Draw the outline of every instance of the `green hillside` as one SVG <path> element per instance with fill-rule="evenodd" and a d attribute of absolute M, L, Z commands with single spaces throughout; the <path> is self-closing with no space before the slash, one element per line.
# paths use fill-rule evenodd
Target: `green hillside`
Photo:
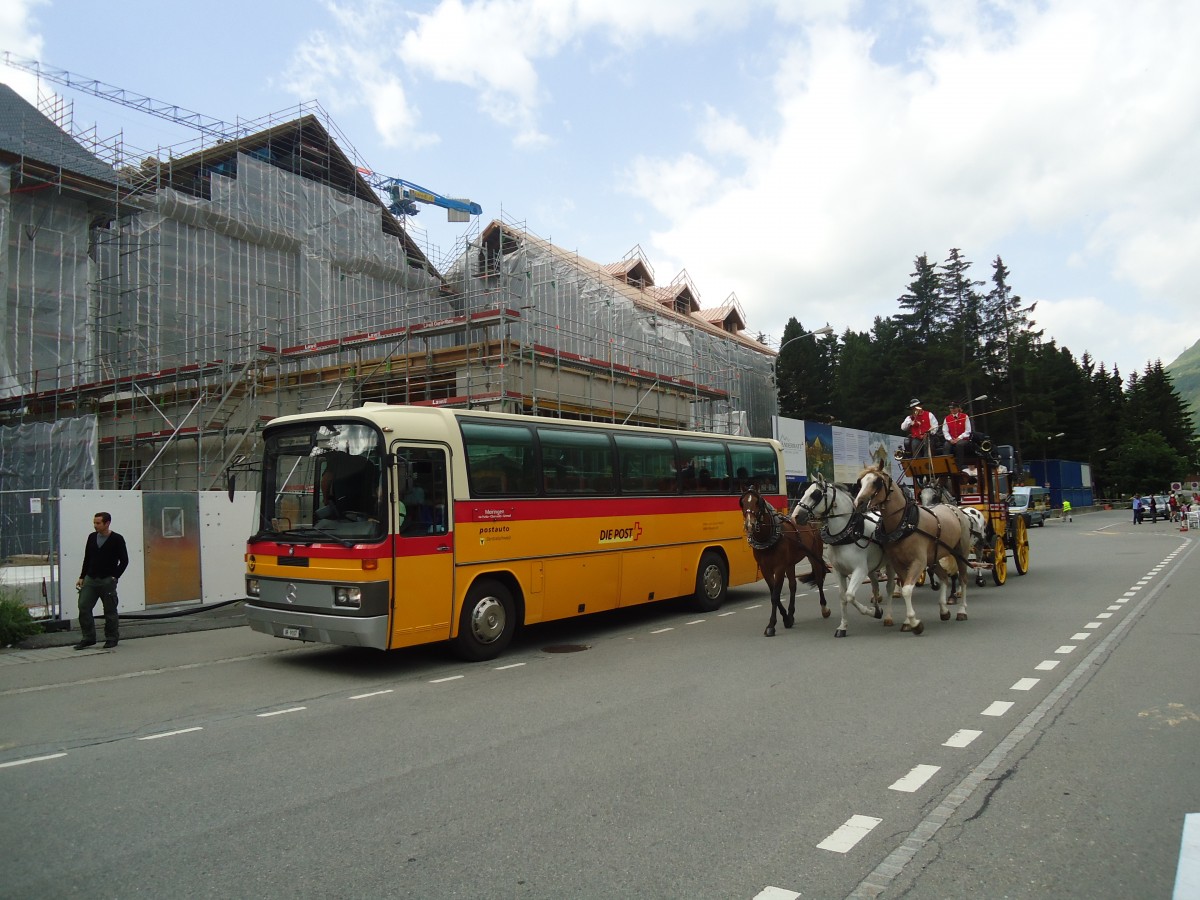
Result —
<path fill-rule="evenodd" d="M 1173 361 L 1164 367 L 1166 372 L 1170 375 L 1173 386 L 1180 397 L 1188 407 L 1192 415 L 1192 419 L 1196 432 L 1200 435 L 1200 340 Z"/>

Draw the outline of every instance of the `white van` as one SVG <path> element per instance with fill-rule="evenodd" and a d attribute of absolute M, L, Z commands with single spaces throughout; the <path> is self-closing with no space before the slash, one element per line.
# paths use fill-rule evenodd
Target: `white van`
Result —
<path fill-rule="evenodd" d="M 1023 515 L 1028 525 L 1044 526 L 1046 517 L 1050 514 L 1049 490 L 1039 486 L 1020 485 L 1013 488 L 1013 492 L 1009 500 L 1009 515 Z"/>

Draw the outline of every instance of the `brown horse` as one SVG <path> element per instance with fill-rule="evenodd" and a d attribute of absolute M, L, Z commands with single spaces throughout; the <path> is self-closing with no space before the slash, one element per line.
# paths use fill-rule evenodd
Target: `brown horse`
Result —
<path fill-rule="evenodd" d="M 951 572 L 941 561 L 948 557 L 954 559 L 963 573 L 971 567 L 968 559 L 973 548 L 970 522 L 958 507 L 944 504 L 928 508 L 921 506 L 879 466 L 863 469 L 858 478 L 860 487 L 855 500 L 858 510 L 879 509 L 881 517 L 876 535 L 896 570 L 906 608 L 906 618 L 901 630 L 920 635 L 925 628 L 916 616 L 912 603 L 913 590 L 926 568 L 941 578 L 939 598 L 940 619 L 949 620 L 948 598 Z M 963 577 L 961 608 L 956 617 L 958 621 L 967 620 L 966 581 Z M 890 598 L 885 613 L 885 625 L 891 625 Z"/>
<path fill-rule="evenodd" d="M 816 584 L 819 592 L 822 616 L 828 618 L 830 613 L 823 590 L 824 581 L 829 569 L 823 559 L 823 542 L 817 527 L 809 524 L 799 525 L 773 508 L 753 487 L 743 492 L 739 502 L 743 513 L 745 533 L 759 568 L 771 592 L 772 612 L 764 636 L 774 636 L 777 616 L 781 617 L 786 628 L 793 628 L 796 599 L 796 564 L 808 558 L 812 570 L 810 574 L 802 577 L 803 582 Z M 781 599 L 784 577 L 789 581 L 790 599 L 788 609 L 784 609 Z"/>

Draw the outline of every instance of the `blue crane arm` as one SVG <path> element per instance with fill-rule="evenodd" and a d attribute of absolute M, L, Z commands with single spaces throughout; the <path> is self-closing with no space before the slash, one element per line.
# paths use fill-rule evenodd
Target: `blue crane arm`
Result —
<path fill-rule="evenodd" d="M 414 201 L 438 206 L 447 209 L 475 215 L 482 214 L 482 206 L 471 201 L 449 198 L 436 193 L 411 182 L 401 179 L 388 177 L 381 179 L 379 186 L 388 193 L 392 201 L 391 210 L 397 214 L 415 215 L 416 209 L 413 205 Z"/>

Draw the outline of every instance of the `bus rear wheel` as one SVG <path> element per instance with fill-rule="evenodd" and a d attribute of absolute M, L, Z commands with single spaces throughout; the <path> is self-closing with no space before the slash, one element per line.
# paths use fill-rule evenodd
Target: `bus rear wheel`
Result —
<path fill-rule="evenodd" d="M 712 550 L 702 553 L 697 573 L 695 590 L 692 601 L 693 606 L 699 611 L 710 612 L 718 610 L 727 598 L 729 580 L 728 567 L 720 554 Z"/>
<path fill-rule="evenodd" d="M 516 610 L 512 595 L 508 588 L 500 582 L 492 579 L 482 579 L 471 587 L 461 611 L 458 634 L 453 648 L 460 658 L 470 661 L 481 661 L 493 659 L 502 653 L 511 642 L 516 626 Z"/>

